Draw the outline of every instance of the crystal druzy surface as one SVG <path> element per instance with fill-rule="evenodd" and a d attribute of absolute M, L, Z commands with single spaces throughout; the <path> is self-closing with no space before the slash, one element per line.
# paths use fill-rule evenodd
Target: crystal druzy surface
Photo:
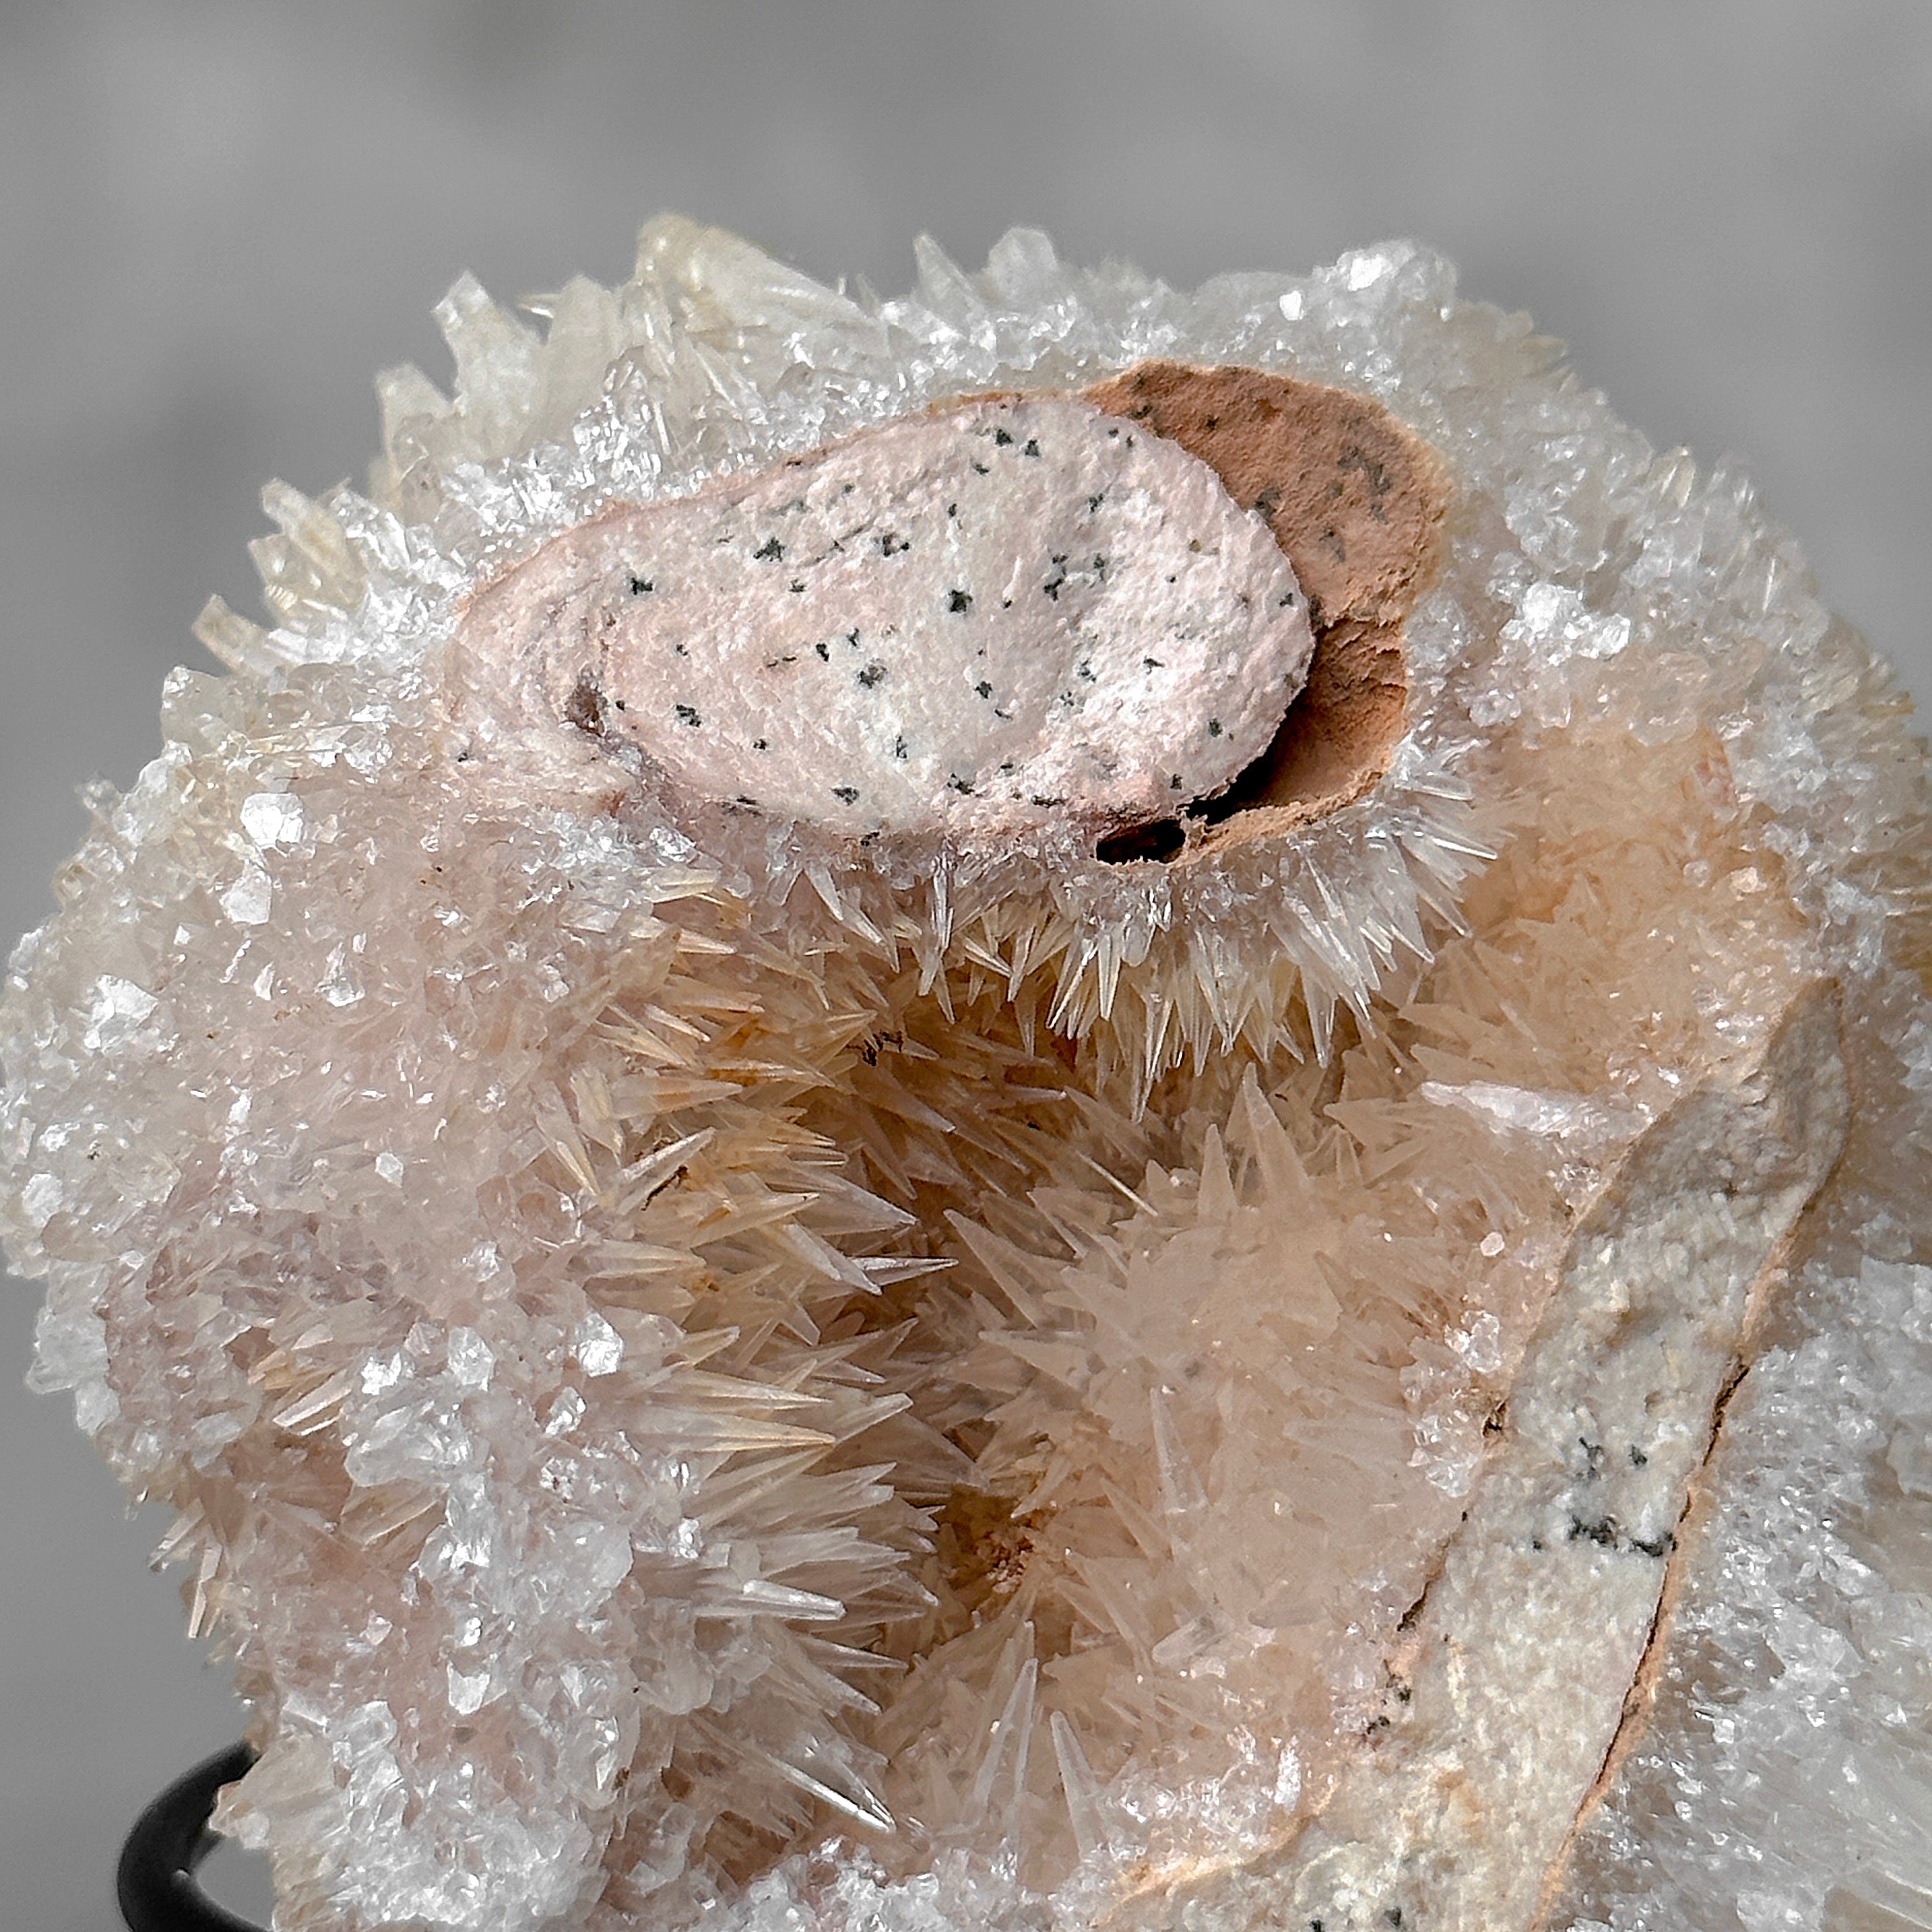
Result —
<path fill-rule="evenodd" d="M 850 298 L 715 232 L 661 220 L 620 289 L 576 281 L 522 320 L 460 283 L 442 309 L 454 390 L 392 371 L 368 490 L 267 493 L 266 630 L 212 604 L 200 629 L 230 672 L 170 680 L 162 754 L 97 818 L 4 994 L 7 1251 L 48 1288 L 37 1364 L 136 1495 L 170 1501 L 193 1626 L 233 1654 L 261 1757 L 220 1817 L 272 1858 L 286 1932 L 575 1926 L 952 1932 L 1011 1928 L 1880 1927 L 1932 1923 L 1932 1118 L 1925 771 L 1902 698 L 1732 470 L 1651 450 L 1520 319 L 1462 300 L 1438 259 L 1388 244 L 1300 280 L 1241 274 L 1182 295 L 1120 268 L 1078 272 L 1018 230 L 970 277 L 928 248 L 906 299 Z"/>

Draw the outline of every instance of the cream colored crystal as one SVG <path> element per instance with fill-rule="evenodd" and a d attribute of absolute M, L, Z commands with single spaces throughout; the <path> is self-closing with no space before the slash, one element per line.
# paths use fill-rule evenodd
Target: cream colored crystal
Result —
<path fill-rule="evenodd" d="M 194 1625 L 232 1650 L 262 1757 L 220 1815 L 274 1859 L 286 1931 L 711 1926 L 770 1932 L 1054 1928 L 1932 1924 L 1924 1418 L 1932 1414 L 1924 770 L 1895 691 L 1732 473 L 1650 451 L 1516 321 L 1460 299 L 1439 261 L 1391 244 L 1299 281 L 1236 276 L 1183 296 L 1120 270 L 1082 274 L 1020 230 L 972 278 L 928 249 L 906 300 L 854 302 L 718 233 L 664 220 L 620 290 L 572 283 L 538 331 L 464 283 L 445 306 L 456 390 L 392 374 L 369 494 L 267 493 L 267 632 L 212 605 L 201 630 L 232 674 L 170 682 L 163 752 L 61 876 L 59 913 L 16 952 L 3 1010 L 8 1251 L 48 1285 L 38 1362 L 136 1493 L 171 1501 Z"/>

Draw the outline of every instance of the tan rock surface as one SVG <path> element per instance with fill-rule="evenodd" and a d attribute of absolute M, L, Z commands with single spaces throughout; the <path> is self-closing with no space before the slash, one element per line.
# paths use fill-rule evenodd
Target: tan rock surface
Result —
<path fill-rule="evenodd" d="M 1169 361 L 1141 362 L 1085 392 L 1102 409 L 1141 422 L 1190 450 L 1212 466 L 1238 501 L 1263 515 L 1306 590 L 1318 641 L 1306 686 L 1270 754 L 1227 802 L 1245 808 L 1241 825 L 1209 835 L 1213 841 L 1278 830 L 1357 797 L 1380 776 L 1405 727 L 1407 681 L 1401 650 L 1402 628 L 1418 597 L 1438 570 L 1450 485 L 1440 458 L 1383 406 L 1362 394 L 1249 368 L 1198 368 Z"/>

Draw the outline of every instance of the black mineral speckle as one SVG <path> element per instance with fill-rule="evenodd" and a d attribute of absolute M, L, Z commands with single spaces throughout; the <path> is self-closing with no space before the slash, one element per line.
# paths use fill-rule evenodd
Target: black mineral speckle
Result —
<path fill-rule="evenodd" d="M 1345 472 L 1353 471 L 1362 476 L 1370 493 L 1370 513 L 1376 521 L 1386 522 L 1384 501 L 1394 481 L 1387 467 L 1379 460 L 1352 443 L 1344 447 L 1337 459 L 1337 467 Z"/>
<path fill-rule="evenodd" d="M 972 780 L 953 774 L 947 779 L 947 788 L 963 795 L 971 795 L 974 790 L 974 785 Z"/>
<path fill-rule="evenodd" d="M 698 710 L 692 706 L 684 704 L 678 704 L 674 707 L 676 714 L 680 722 L 688 727 L 694 728 L 702 728 L 702 718 Z"/>
<path fill-rule="evenodd" d="M 969 610 L 974 601 L 970 593 L 961 588 L 953 588 L 948 592 L 947 608 L 949 614 L 962 614 Z"/>
<path fill-rule="evenodd" d="M 1221 721 L 1216 718 L 1209 720 L 1207 728 L 1208 735 L 1211 737 L 1218 737 L 1222 735 L 1224 728 Z"/>
<path fill-rule="evenodd" d="M 764 544 L 754 550 L 752 555 L 755 560 L 766 561 L 781 561 L 784 555 L 783 546 L 777 537 L 773 536 L 768 538 Z"/>
<path fill-rule="evenodd" d="M 832 795 L 847 805 L 856 804 L 860 795 L 856 788 L 848 786 L 838 786 L 832 788 Z"/>
<path fill-rule="evenodd" d="M 1004 428 L 995 428 L 994 433 L 994 440 L 996 446 L 1003 447 L 1011 445 L 1014 440 L 1012 435 Z"/>
<path fill-rule="evenodd" d="M 628 578 L 630 594 L 634 596 L 639 596 L 651 593 L 654 589 L 654 580 L 633 574 Z"/>
<path fill-rule="evenodd" d="M 856 674 L 856 681 L 862 687 L 869 689 L 874 687 L 886 676 L 886 668 L 882 662 L 874 660 L 868 664 Z"/>
<path fill-rule="evenodd" d="M 1022 447 L 1022 455 L 1038 459 L 1040 454 L 1040 446 L 1036 438 L 1028 438 Z"/>
<path fill-rule="evenodd" d="M 893 1030 L 877 1031 L 861 1043 L 858 1049 L 860 1058 L 869 1066 L 877 1066 L 881 1052 L 890 1048 L 904 1046 L 904 1036 L 902 1032 Z"/>
<path fill-rule="evenodd" d="M 830 652 L 828 643 L 821 640 L 815 643 L 814 648 L 821 661 L 829 662 Z"/>
<path fill-rule="evenodd" d="M 991 699 L 993 688 L 989 682 L 982 680 L 975 686 L 976 694 L 982 700 Z"/>
<path fill-rule="evenodd" d="M 1603 1549 L 1615 1549 L 1618 1541 L 1620 1530 L 1614 1518 L 1606 1517 L 1594 1522 L 1586 1521 L 1580 1516 L 1572 1515 L 1568 1531 L 1569 1541 L 1587 1540 Z"/>

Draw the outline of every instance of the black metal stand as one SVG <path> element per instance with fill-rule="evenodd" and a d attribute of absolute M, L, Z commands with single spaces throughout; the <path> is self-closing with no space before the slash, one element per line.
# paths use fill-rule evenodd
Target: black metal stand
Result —
<path fill-rule="evenodd" d="M 254 1753 L 246 1744 L 237 1744 L 203 1761 L 166 1788 L 140 1816 L 124 1844 L 117 1870 L 117 1900 L 130 1932 L 261 1932 L 261 1929 L 225 1910 L 202 1892 L 193 1875 L 219 1840 L 207 1826 L 220 1786 L 242 1778 L 254 1761 Z"/>

